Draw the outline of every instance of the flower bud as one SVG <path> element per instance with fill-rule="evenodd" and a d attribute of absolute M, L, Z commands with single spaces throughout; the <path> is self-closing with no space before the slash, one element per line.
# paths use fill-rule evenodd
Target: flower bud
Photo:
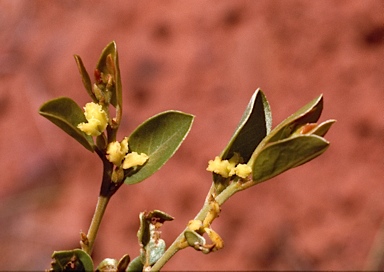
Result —
<path fill-rule="evenodd" d="M 244 179 L 248 177 L 252 172 L 252 168 L 246 164 L 238 164 L 235 168 L 235 172 L 237 176 Z"/>
<path fill-rule="evenodd" d="M 230 162 L 227 160 L 221 160 L 220 157 L 216 156 L 214 160 L 210 160 L 208 163 L 207 171 L 213 172 L 220 175 L 225 178 L 227 178 L 230 176 L 230 172 L 232 168 Z"/>

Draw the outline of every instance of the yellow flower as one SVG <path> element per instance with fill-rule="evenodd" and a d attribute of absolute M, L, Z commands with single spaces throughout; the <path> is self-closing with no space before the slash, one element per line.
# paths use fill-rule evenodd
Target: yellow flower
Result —
<path fill-rule="evenodd" d="M 128 153 L 125 157 L 123 164 L 123 169 L 127 169 L 132 167 L 139 166 L 143 165 L 148 159 L 148 155 L 147 155 L 143 153 L 139 154 L 136 152 L 131 152 L 133 153 Z"/>
<path fill-rule="evenodd" d="M 235 168 L 235 174 L 240 177 L 243 178 L 247 178 L 252 172 L 252 171 L 251 167 L 245 164 L 238 164 Z"/>
<path fill-rule="evenodd" d="M 77 127 L 88 135 L 93 136 L 99 136 L 106 128 L 108 124 L 108 117 L 106 113 L 102 108 L 102 106 L 96 103 L 92 102 L 85 104 L 84 111 L 84 115 L 88 122 L 86 123 L 80 123 Z"/>
<path fill-rule="evenodd" d="M 234 153 L 234 155 L 228 160 L 222 160 L 220 157 L 216 156 L 214 160 L 210 160 L 208 163 L 208 166 L 206 170 L 213 172 L 220 175 L 225 178 L 232 177 L 230 176 L 236 175 L 241 178 L 246 178 L 252 171 L 251 167 L 245 164 L 240 164 L 241 158 L 239 154 L 238 153 Z"/>
<path fill-rule="evenodd" d="M 206 170 L 213 172 L 220 175 L 225 178 L 227 178 L 230 176 L 230 172 L 231 170 L 234 166 L 227 160 L 221 160 L 220 157 L 216 156 L 214 160 L 210 160 L 208 163 L 208 166 Z"/>
<path fill-rule="evenodd" d="M 128 151 L 128 141 L 126 137 L 125 137 L 123 141 L 121 143 L 117 141 L 109 143 L 107 149 L 107 159 L 111 162 L 117 166 L 120 166 L 123 159 Z"/>

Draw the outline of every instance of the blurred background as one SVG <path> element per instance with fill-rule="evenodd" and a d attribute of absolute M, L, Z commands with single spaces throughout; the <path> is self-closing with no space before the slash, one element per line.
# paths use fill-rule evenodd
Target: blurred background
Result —
<path fill-rule="evenodd" d="M 208 161 L 220 153 L 230 138 L 253 92 L 259 87 L 264 91 L 271 105 L 274 126 L 323 92 L 325 107 L 320 121 L 333 118 L 338 120 L 326 136 L 331 145 L 327 152 L 313 161 L 236 195 L 225 204 L 213 227 L 225 241 L 225 248 L 208 256 L 189 248 L 175 255 L 163 270 L 358 270 L 364 268 L 384 216 L 384 2 L 379 0 L 330 1 L 283 0 L 233 1 L 81 1 L 72 0 L 46 1 L 0 0 L 0 7 L 0 238 L 0 270 L 42 270 L 49 267 L 53 250 L 73 249 L 79 246 L 79 231 L 87 232 L 97 199 L 102 171 L 99 159 L 37 113 L 42 102 L 61 96 L 69 96 L 82 106 L 89 101 L 72 55 L 79 54 L 91 75 L 103 47 L 113 40 L 117 41 L 123 87 L 123 123 L 119 131 L 119 138 L 129 135 L 140 123 L 157 113 L 170 109 L 180 110 L 196 115 L 192 130 L 175 156 L 158 172 L 143 183 L 122 187 L 110 202 L 95 245 L 94 257 L 96 264 L 105 257 L 118 258 L 127 253 L 134 257 L 140 254 L 136 234 L 139 225 L 138 214 L 143 210 L 161 209 L 177 218 L 162 227 L 162 236 L 169 245 L 200 209 L 211 183 L 211 174 L 205 170 Z"/>

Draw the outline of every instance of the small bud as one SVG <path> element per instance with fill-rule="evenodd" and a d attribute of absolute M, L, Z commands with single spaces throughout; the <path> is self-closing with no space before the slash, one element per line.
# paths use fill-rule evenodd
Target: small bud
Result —
<path fill-rule="evenodd" d="M 248 177 L 252 172 L 252 168 L 246 164 L 238 164 L 235 168 L 235 174 L 239 177 L 244 179 Z"/>
<path fill-rule="evenodd" d="M 210 160 L 208 163 L 207 171 L 213 172 L 220 175 L 225 178 L 228 178 L 230 175 L 231 165 L 228 160 L 221 160 L 220 157 L 216 156 L 214 160 Z"/>
<path fill-rule="evenodd" d="M 303 125 L 298 128 L 292 133 L 291 137 L 294 136 L 302 135 L 311 134 L 312 130 L 313 130 L 319 125 L 316 123 L 308 123 L 304 125 Z"/>
<path fill-rule="evenodd" d="M 119 167 L 117 168 L 112 172 L 111 179 L 114 183 L 118 183 L 121 182 L 124 178 L 124 172 L 122 168 Z"/>

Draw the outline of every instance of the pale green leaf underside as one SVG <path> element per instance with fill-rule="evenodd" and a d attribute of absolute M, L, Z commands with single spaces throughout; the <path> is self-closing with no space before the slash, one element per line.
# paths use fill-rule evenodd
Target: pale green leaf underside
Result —
<path fill-rule="evenodd" d="M 267 180 L 291 168 L 293 168 L 309 161 L 323 153 L 328 148 L 329 144 L 325 139 L 316 135 L 303 135 L 271 143 L 265 146 L 257 157 L 252 167 L 253 171 L 253 180 L 257 183 Z"/>
<path fill-rule="evenodd" d="M 125 183 L 130 184 L 134 184 L 142 181 L 150 176 L 164 165 L 167 160 L 174 154 L 181 144 L 190 130 L 194 117 L 191 115 L 177 111 L 166 111 L 155 116 L 149 119 L 139 126 L 131 135 L 128 140 L 130 150 L 140 153 L 144 153 L 148 155 L 149 159 L 143 167 L 136 173 L 125 179 Z"/>

